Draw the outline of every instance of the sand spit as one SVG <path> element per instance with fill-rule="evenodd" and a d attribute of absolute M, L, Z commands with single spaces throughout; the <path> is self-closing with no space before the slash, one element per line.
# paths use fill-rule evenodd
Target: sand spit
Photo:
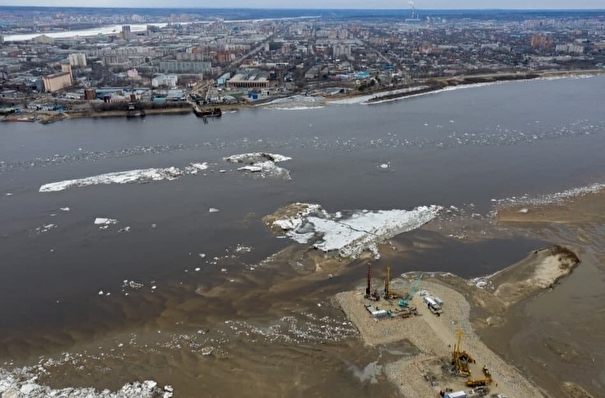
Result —
<path fill-rule="evenodd" d="M 174 180 L 186 174 L 197 174 L 199 171 L 208 169 L 207 163 L 192 163 L 183 170 L 175 167 L 163 168 L 155 168 L 143 169 L 109 173 L 88 177 L 45 184 L 40 187 L 39 192 L 43 193 L 48 192 L 56 192 L 75 187 L 84 187 L 94 185 L 123 184 L 138 182 L 139 183 L 144 183 L 152 181 L 170 180 Z"/>
<path fill-rule="evenodd" d="M 568 249 L 561 246 L 555 246 L 537 250 L 530 254 L 527 258 L 516 264 L 489 278 L 489 285 L 496 286 L 493 294 L 508 306 L 515 304 L 525 298 L 535 294 L 541 290 L 550 288 L 562 278 L 570 274 L 580 261 L 576 254 Z"/>
<path fill-rule="evenodd" d="M 536 398 L 546 396 L 541 390 L 526 378 L 513 366 L 508 364 L 481 341 L 475 332 L 475 327 L 491 327 L 493 322 L 506 323 L 506 311 L 511 305 L 548 289 L 565 276 L 570 274 L 580 261 L 573 252 L 559 245 L 534 251 L 526 259 L 494 275 L 477 280 L 467 281 L 451 274 L 425 274 L 419 290 L 425 290 L 432 296 L 437 296 L 445 302 L 441 316 L 432 314 L 418 295 L 414 296 L 410 305 L 418 308 L 420 316 L 403 319 L 399 317 L 378 321 L 372 318 L 362 305 L 371 303 L 365 299 L 363 290 L 337 294 L 336 300 L 352 322 L 356 325 L 365 343 L 372 346 L 404 340 L 408 340 L 420 350 L 422 354 L 410 359 L 406 359 L 387 365 L 385 370 L 389 380 L 396 384 L 403 395 L 408 398 L 437 396 L 440 389 L 469 390 L 464 384 L 466 379 L 454 376 L 442 370 L 451 360 L 451 348 L 455 342 L 457 329 L 463 332 L 462 347 L 476 359 L 471 378 L 475 379 L 484 377 L 480 368 L 487 365 L 494 381 L 490 386 L 491 393 L 500 393 L 512 397 Z M 371 304 L 382 309 L 397 309 L 397 302 L 382 300 Z M 418 277 L 417 273 L 403 274 L 409 285 Z M 391 286 L 402 286 L 401 282 L 394 280 Z M 408 291 L 394 291 L 402 296 Z"/>
<path fill-rule="evenodd" d="M 341 257 L 355 257 L 367 250 L 379 257 L 377 244 L 398 235 L 418 228 L 434 219 L 442 208 L 438 206 L 421 206 L 412 210 L 346 211 L 331 214 L 316 204 L 295 203 L 277 211 L 272 215 L 267 216 L 262 219 L 268 227 L 275 232 L 282 233 L 298 243 L 305 244 L 311 243 L 314 248 L 326 253 L 336 253 Z"/>

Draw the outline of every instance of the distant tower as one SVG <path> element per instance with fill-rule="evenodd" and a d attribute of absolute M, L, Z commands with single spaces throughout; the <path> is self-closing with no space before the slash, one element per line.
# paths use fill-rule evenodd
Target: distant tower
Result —
<path fill-rule="evenodd" d="M 415 5 L 414 1 L 409 0 L 411 1 L 407 2 L 412 6 L 412 13 L 411 18 L 405 19 L 405 22 L 408 23 L 420 23 L 421 21 L 418 17 L 415 11 Z"/>
<path fill-rule="evenodd" d="M 126 26 L 122 26 L 122 31 L 121 33 L 122 39 L 127 40 L 129 40 L 131 37 L 131 27 L 128 25 L 124 25 Z"/>

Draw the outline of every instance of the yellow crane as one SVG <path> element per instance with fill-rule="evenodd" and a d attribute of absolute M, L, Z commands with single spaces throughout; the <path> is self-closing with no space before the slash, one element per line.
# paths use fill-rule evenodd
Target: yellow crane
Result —
<path fill-rule="evenodd" d="M 390 274 L 391 268 L 387 266 L 386 269 L 385 287 L 384 288 L 385 299 L 396 299 L 397 295 L 391 292 L 390 287 Z"/>

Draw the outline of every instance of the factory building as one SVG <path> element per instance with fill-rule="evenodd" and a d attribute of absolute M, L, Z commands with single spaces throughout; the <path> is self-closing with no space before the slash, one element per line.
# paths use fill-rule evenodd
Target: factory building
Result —
<path fill-rule="evenodd" d="M 252 71 L 245 73 L 239 73 L 227 81 L 227 85 L 230 87 L 251 88 L 268 88 L 270 83 L 266 72 Z"/>
<path fill-rule="evenodd" d="M 44 90 L 47 92 L 53 93 L 57 91 L 61 90 L 72 85 L 72 79 L 71 72 L 63 72 L 59 73 L 53 74 L 43 77 L 44 86 Z"/>

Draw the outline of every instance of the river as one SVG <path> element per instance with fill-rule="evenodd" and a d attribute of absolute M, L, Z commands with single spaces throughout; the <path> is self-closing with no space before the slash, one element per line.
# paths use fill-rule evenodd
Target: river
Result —
<path fill-rule="evenodd" d="M 154 116 L 136 120 L 121 118 L 69 120 L 53 124 L 5 123 L 0 126 L 0 301 L 0 359 L 6 363 L 29 364 L 41 355 L 52 359 L 62 351 L 95 353 L 99 364 L 85 375 L 62 367 L 63 377 L 53 379 L 55 385 L 86 385 L 113 388 L 136 378 L 154 378 L 192 396 L 200 385 L 207 389 L 207 396 L 249 395 L 272 386 L 267 396 L 360 393 L 350 382 L 356 377 L 349 364 L 362 367 L 382 352 L 362 350 L 351 338 L 355 332 L 338 311 L 326 305 L 329 295 L 360 283 L 365 276 L 361 262 L 334 280 L 297 285 L 297 272 L 289 267 L 269 268 L 254 265 L 292 243 L 286 239 L 277 239 L 259 219 L 292 202 L 318 203 L 331 212 L 346 210 L 410 209 L 423 205 L 455 206 L 486 215 L 495 199 L 544 194 L 604 181 L 605 153 L 605 76 L 497 84 L 432 94 L 376 105 L 328 105 L 320 109 L 298 110 L 255 109 L 228 113 L 206 124 L 194 116 Z M 490 273 L 521 258 L 538 243 L 520 239 L 507 241 L 495 240 L 473 246 L 473 251 L 455 242 L 441 242 L 453 256 L 449 258 L 439 251 L 419 254 L 413 262 L 396 264 L 395 272 L 436 268 L 469 277 Z M 90 186 L 40 194 L 42 184 L 120 171 L 188 165 L 207 161 L 210 169 L 171 181 Z M 222 159 L 228 155 L 264 150 L 293 158 L 278 165 L 290 170 L 291 180 L 244 173 Z M 182 349 L 197 334 L 209 338 L 216 349 L 211 367 L 205 355 L 193 357 Z M 312 326 L 316 316 L 339 320 L 330 333 L 334 341 L 313 349 L 319 340 L 333 341 Z M 98 359 L 101 352 L 109 358 L 109 345 L 132 343 L 133 334 L 139 340 L 117 360 Z M 274 337 L 252 345 L 239 331 L 275 330 Z M 393 391 L 383 382 L 359 378 L 366 394 Z M 285 375 L 294 363 L 300 371 L 300 379 L 275 381 L 274 375 Z M 467 254 L 486 258 L 498 252 L 497 258 L 469 268 Z M 104 230 L 93 223 L 97 216 L 119 220 Z M 241 393 L 241 386 L 256 381 L 258 389 Z M 242 383 L 224 384 L 235 371 Z M 124 281 L 142 283 L 142 288 L 123 287 Z M 319 359 L 333 378 L 313 364 Z M 154 344 L 161 354 L 143 349 Z M 235 329 L 225 322 L 241 322 Z M 116 232 L 128 225 L 129 232 Z"/>

